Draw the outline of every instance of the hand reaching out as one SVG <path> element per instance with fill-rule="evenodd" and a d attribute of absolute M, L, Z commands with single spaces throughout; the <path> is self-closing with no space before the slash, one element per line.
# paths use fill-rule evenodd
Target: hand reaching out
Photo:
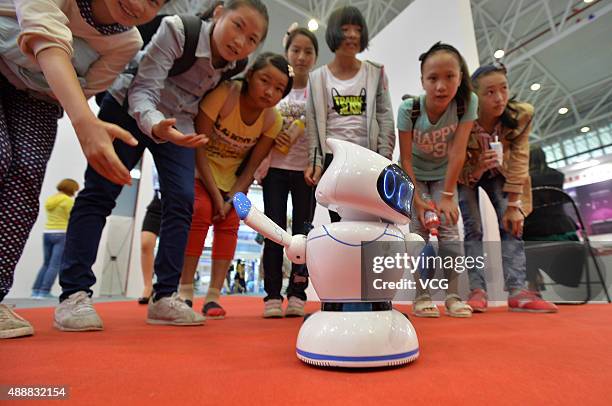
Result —
<path fill-rule="evenodd" d="M 131 184 L 131 178 L 129 170 L 122 163 L 116 153 L 113 146 L 113 140 L 116 138 L 131 146 L 136 146 L 138 142 L 129 132 L 116 125 L 105 122 L 93 116 L 85 122 L 73 122 L 73 126 L 85 155 L 88 162 L 98 173 L 112 182 L 120 185 Z"/>
<path fill-rule="evenodd" d="M 160 139 L 168 141 L 180 146 L 191 148 L 194 148 L 204 146 L 209 140 L 207 136 L 203 134 L 184 134 L 175 128 L 176 120 L 177 119 L 172 118 L 168 119 L 165 119 L 154 125 L 152 129 L 153 135 Z"/>

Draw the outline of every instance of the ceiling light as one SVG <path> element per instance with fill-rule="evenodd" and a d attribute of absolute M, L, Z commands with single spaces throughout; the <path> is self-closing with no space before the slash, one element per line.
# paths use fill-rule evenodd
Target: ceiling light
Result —
<path fill-rule="evenodd" d="M 588 168 L 593 167 L 599 165 L 600 161 L 596 160 L 597 159 L 593 159 L 591 160 L 587 160 L 576 164 L 571 167 L 571 170 L 579 170 Z"/>
<path fill-rule="evenodd" d="M 569 109 L 565 107 L 561 107 L 558 111 L 558 113 L 562 115 L 566 114 L 569 110 Z"/>
<path fill-rule="evenodd" d="M 536 91 L 540 89 L 541 87 L 542 86 L 538 83 L 533 83 L 530 88 L 532 91 Z"/>
<path fill-rule="evenodd" d="M 312 32 L 316 31 L 319 27 L 319 25 L 316 19 L 313 18 L 309 20 L 308 25 L 308 29 Z"/>
<path fill-rule="evenodd" d="M 591 3 L 595 0 L 583 0 L 585 4 L 586 3 L 589 4 L 587 3 Z"/>
<path fill-rule="evenodd" d="M 579 130 L 583 133 L 586 133 L 590 131 L 590 127 L 586 126 L 583 127 Z"/>
<path fill-rule="evenodd" d="M 505 54 L 504 50 L 500 49 L 498 49 L 498 50 L 494 52 L 494 57 L 497 59 L 502 59 Z"/>

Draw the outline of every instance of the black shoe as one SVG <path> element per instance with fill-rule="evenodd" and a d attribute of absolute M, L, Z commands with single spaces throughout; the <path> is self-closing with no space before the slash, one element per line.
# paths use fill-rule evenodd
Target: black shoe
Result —
<path fill-rule="evenodd" d="M 143 305 L 145 305 L 149 303 L 149 301 L 150 297 L 139 297 L 137 300 L 138 304 Z"/>

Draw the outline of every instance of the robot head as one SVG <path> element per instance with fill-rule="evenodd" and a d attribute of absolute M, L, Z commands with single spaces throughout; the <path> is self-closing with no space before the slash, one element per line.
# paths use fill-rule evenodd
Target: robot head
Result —
<path fill-rule="evenodd" d="M 376 216 L 388 222 L 399 224 L 405 224 L 409 222 L 414 190 L 414 186 L 410 179 L 403 169 L 386 158 L 370 150 L 350 142 L 332 139 L 328 139 L 327 143 L 333 153 L 333 159 L 319 183 L 315 193 L 317 202 L 326 207 L 330 206 L 336 208 L 340 211 L 344 208 Z"/>

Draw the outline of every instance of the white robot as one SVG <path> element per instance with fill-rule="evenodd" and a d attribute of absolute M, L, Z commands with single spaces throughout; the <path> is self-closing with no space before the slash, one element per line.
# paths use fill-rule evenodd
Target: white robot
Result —
<path fill-rule="evenodd" d="M 266 237 L 285 247 L 286 254 L 292 262 L 301 264 L 306 262 L 312 283 L 322 303 L 321 310 L 307 317 L 301 327 L 297 341 L 296 355 L 299 359 L 309 364 L 332 367 L 375 367 L 405 364 L 414 361 L 419 356 L 419 346 L 416 333 L 408 318 L 390 305 L 395 292 L 371 302 L 361 300 L 361 243 L 376 241 L 424 241 L 415 234 L 404 235 L 396 224 L 408 224 L 414 187 L 406 173 L 391 161 L 363 147 L 344 141 L 329 139 L 327 142 L 333 153 L 333 161 L 319 182 L 315 195 L 318 203 L 338 212 L 342 218 L 341 222 L 322 225 L 311 230 L 307 236 L 297 235 L 292 236 L 255 208 L 244 194 L 237 194 L 233 201 L 237 213 L 245 223 Z"/>

